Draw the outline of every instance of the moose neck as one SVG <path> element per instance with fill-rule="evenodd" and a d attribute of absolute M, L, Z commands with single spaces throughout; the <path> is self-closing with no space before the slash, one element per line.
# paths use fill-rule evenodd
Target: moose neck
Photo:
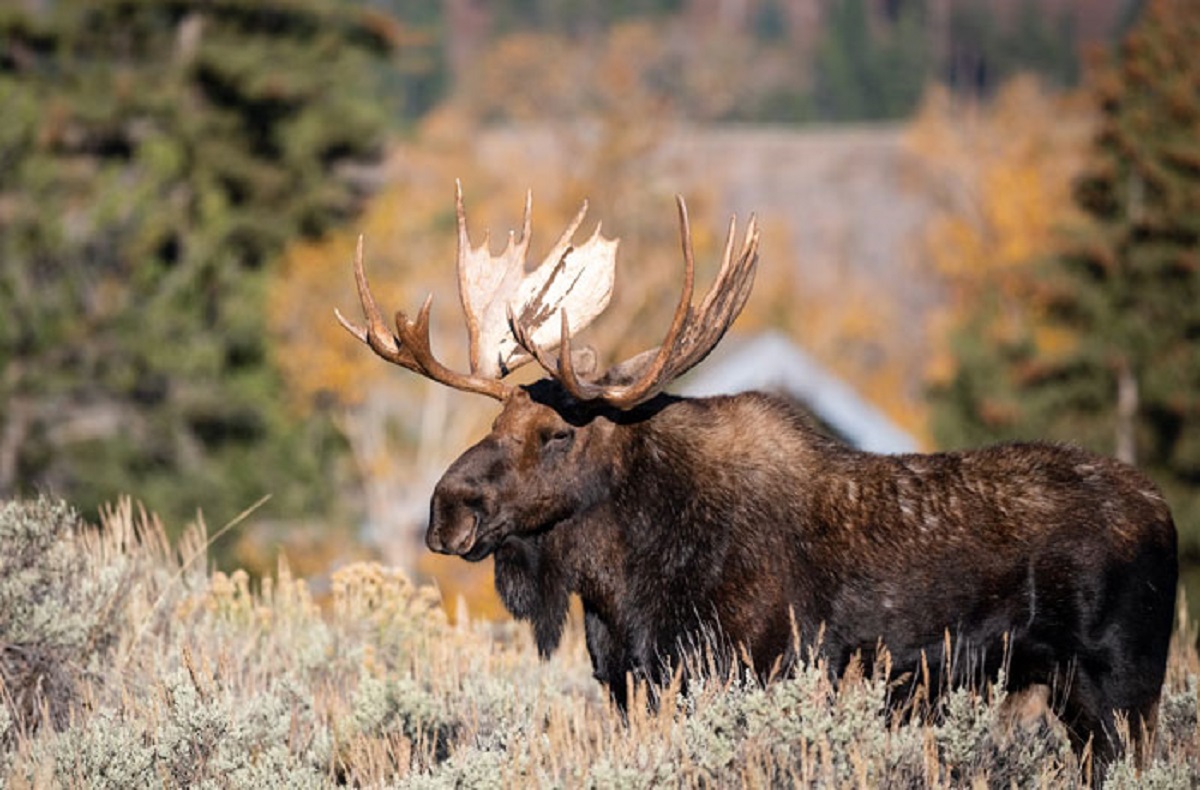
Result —
<path fill-rule="evenodd" d="M 510 539 L 496 553 L 496 582 L 502 599 L 514 617 L 531 621 L 541 654 L 548 655 L 559 643 L 570 593 L 580 594 L 587 618 L 589 650 L 595 641 L 609 645 L 610 684 L 622 684 L 623 671 L 660 666 L 659 657 L 674 650 L 676 636 L 715 626 L 745 642 L 755 659 L 769 661 L 787 651 L 794 624 L 807 636 L 826 613 L 809 604 L 822 582 L 820 570 L 806 556 L 811 546 L 792 529 L 814 511 L 826 472 L 822 462 L 851 451 L 821 436 L 789 404 L 767 395 L 749 394 L 708 399 L 664 399 L 641 419 L 610 420 L 602 456 L 608 459 L 603 496 L 546 531 Z M 746 600 L 771 601 L 780 622 L 764 620 L 757 609 L 741 605 Z M 811 570 L 799 578 L 788 569 L 803 566 Z"/>
<path fill-rule="evenodd" d="M 654 665 L 654 655 L 670 649 L 659 634 L 677 634 L 717 620 L 736 631 L 746 612 L 733 604 L 742 597 L 726 587 L 732 579 L 741 586 L 762 588 L 764 597 L 777 596 L 801 604 L 808 596 L 809 579 L 786 579 L 784 556 L 806 550 L 787 536 L 786 525 L 802 522 L 799 511 L 809 508 L 802 479 L 820 475 L 814 460 L 817 446 L 828 442 L 779 400 L 762 396 L 667 401 L 648 418 L 616 427 L 612 457 L 620 460 L 612 472 L 609 497 L 543 535 L 543 552 L 562 568 L 561 583 L 581 596 L 586 613 L 604 623 L 614 641 L 628 646 L 630 664 Z M 767 532 L 756 527 L 765 521 L 780 526 Z M 761 645 L 763 653 L 780 652 L 778 645 Z"/>
<path fill-rule="evenodd" d="M 549 532 L 547 544 L 568 570 L 573 592 L 602 599 L 610 589 L 612 576 L 641 555 L 648 555 L 666 563 L 655 576 L 668 577 L 681 568 L 678 562 L 671 562 L 668 553 L 686 545 L 689 561 L 703 561 L 708 538 L 718 531 L 706 516 L 718 512 L 707 504 L 729 495 L 723 485 L 725 476 L 713 472 L 706 448 L 714 439 L 698 434 L 697 427 L 703 419 L 704 401 L 662 397 L 643 417 L 612 425 L 604 453 L 611 461 L 606 477 L 605 496 Z"/>

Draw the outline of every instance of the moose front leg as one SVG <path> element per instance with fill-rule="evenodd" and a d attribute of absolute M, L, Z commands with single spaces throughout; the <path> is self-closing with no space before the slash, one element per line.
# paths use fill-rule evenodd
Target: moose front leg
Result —
<path fill-rule="evenodd" d="M 615 676 L 617 668 L 624 665 L 619 648 L 608 626 L 596 611 L 585 606 L 584 612 L 585 640 L 592 666 L 594 679 L 611 688 L 624 684 L 618 682 L 619 678 Z"/>
<path fill-rule="evenodd" d="M 646 648 L 639 651 L 636 645 L 625 644 L 619 628 L 614 628 L 607 623 L 597 610 L 584 603 L 584 623 L 586 644 L 593 667 L 593 677 L 607 687 L 610 697 L 622 712 L 626 711 L 632 689 L 644 684 L 663 684 L 663 673 L 652 672 L 659 663 L 653 650 Z M 651 705 L 655 704 L 651 698 Z"/>

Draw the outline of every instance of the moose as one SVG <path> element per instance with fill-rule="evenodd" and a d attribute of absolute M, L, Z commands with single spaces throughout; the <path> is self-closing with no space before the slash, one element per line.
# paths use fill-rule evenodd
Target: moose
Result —
<path fill-rule="evenodd" d="M 682 292 L 663 343 L 598 374 L 595 353 L 575 346 L 572 338 L 605 309 L 613 288 L 617 242 L 596 231 L 578 247 L 571 241 L 587 210 L 586 202 L 539 266 L 527 270 L 532 196 L 526 196 L 523 231 L 498 255 L 470 244 L 460 184 L 456 196 L 459 292 L 468 330 L 470 372 L 451 371 L 434 356 L 429 337 L 430 296 L 413 320 L 400 311 L 389 329 L 367 285 L 361 237 L 353 266 L 365 327 L 336 314 L 342 325 L 383 359 L 453 388 L 487 396 L 502 403 L 490 433 L 453 462 L 433 490 L 427 547 L 474 562 L 494 556 L 496 589 L 512 616 L 531 622 L 539 652 L 548 657 L 560 642 L 572 592 L 582 600 L 586 643 L 596 677 L 623 710 L 632 680 L 666 685 L 700 645 L 723 645 L 765 679 L 814 654 L 839 674 L 855 659 L 870 663 L 885 645 L 895 678 L 915 678 L 958 655 L 978 673 L 1003 673 L 1011 691 L 1050 686 L 1075 749 L 1108 760 L 1121 751 L 1117 719 L 1124 716 L 1136 741 L 1153 721 L 1165 671 L 1177 583 L 1176 533 L 1170 511 L 1156 485 L 1127 464 L 1056 443 L 1014 443 L 970 451 L 895 455 L 864 453 L 823 434 L 792 402 L 759 392 L 704 398 L 675 397 L 663 388 L 708 356 L 740 312 L 750 292 L 758 260 L 759 231 L 752 215 L 735 255 L 736 217 L 730 222 L 718 273 L 700 305 L 693 305 L 695 266 L 686 203 L 677 197 L 684 270 Z M 502 379 L 533 360 L 547 376 L 523 387 Z"/>

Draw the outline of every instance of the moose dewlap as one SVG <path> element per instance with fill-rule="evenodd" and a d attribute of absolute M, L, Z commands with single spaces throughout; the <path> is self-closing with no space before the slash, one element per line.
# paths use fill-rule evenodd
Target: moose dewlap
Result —
<path fill-rule="evenodd" d="M 597 375 L 590 352 L 572 349 L 571 337 L 602 311 L 611 292 L 617 244 L 596 233 L 579 247 L 571 245 L 586 204 L 540 265 L 526 272 L 531 206 L 527 197 L 523 232 L 499 255 L 470 246 L 460 186 L 457 195 L 460 288 L 470 342 L 470 371 L 454 372 L 435 359 L 429 343 L 429 299 L 413 321 L 397 312 L 395 332 L 387 327 L 366 283 L 361 242 L 353 266 L 367 326 L 339 321 L 384 359 L 454 388 L 491 396 L 503 404 L 490 434 L 455 460 L 434 489 L 426 542 L 432 550 L 475 561 L 494 555 L 497 590 L 513 616 L 531 621 L 540 651 L 548 655 L 559 642 L 571 592 L 583 600 L 587 644 L 597 678 L 623 706 L 629 678 L 663 685 L 701 643 L 749 662 L 764 677 L 815 649 L 840 673 L 856 653 L 869 663 L 882 643 L 890 652 L 894 675 L 918 678 L 932 665 L 934 685 L 1004 672 L 1010 689 L 1049 686 L 1077 751 L 1090 743 L 1103 760 L 1118 752 L 1117 716 L 1126 716 L 1135 740 L 1151 722 L 1164 676 L 1177 582 L 1176 535 L 1170 511 L 1157 488 L 1135 468 L 1070 447 L 1016 443 L 966 452 L 889 456 L 861 452 L 821 434 L 787 401 L 762 393 L 691 399 L 666 395 L 662 388 L 702 360 L 721 339 L 749 296 L 758 257 L 758 231 L 752 217 L 739 246 L 732 220 L 718 275 L 699 306 L 693 306 L 694 266 L 686 206 L 677 200 L 685 270 L 682 294 L 663 344 Z M 502 378 L 531 360 L 543 367 L 547 378 L 520 388 Z"/>

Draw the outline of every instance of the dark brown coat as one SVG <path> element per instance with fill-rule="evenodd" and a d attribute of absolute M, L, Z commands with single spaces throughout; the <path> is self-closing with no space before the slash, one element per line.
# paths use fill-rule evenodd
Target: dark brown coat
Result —
<path fill-rule="evenodd" d="M 995 673 L 1007 654 L 1010 689 L 1042 684 L 1068 690 L 1060 705 L 1077 748 L 1094 736 L 1101 755 L 1112 753 L 1115 710 L 1150 719 L 1160 693 L 1173 618 L 1177 570 L 1175 528 L 1157 487 L 1128 465 L 1066 446 L 1016 443 L 969 452 L 890 456 L 859 452 L 822 435 L 786 401 L 760 393 L 697 400 L 661 396 L 628 412 L 574 401 L 546 379 L 508 398 L 491 434 L 453 463 L 435 490 L 427 541 L 430 548 L 476 560 L 495 553 L 497 589 L 513 615 L 532 622 L 540 652 L 548 655 L 559 642 L 570 592 L 583 599 L 588 647 L 597 677 L 624 706 L 627 674 L 661 684 L 705 633 L 746 651 L 760 674 L 793 661 L 797 636 L 806 649 L 815 644 L 838 673 L 857 651 L 870 661 L 881 639 L 892 655 L 895 674 L 916 673 L 924 658 L 937 676 L 951 639 L 952 682 Z"/>

